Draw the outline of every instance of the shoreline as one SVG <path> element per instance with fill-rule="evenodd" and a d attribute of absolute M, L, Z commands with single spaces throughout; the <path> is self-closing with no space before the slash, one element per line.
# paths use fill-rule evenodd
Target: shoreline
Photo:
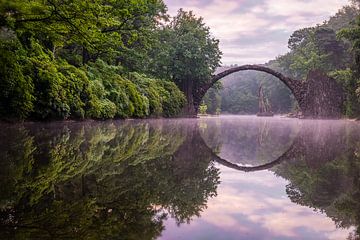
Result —
<path fill-rule="evenodd" d="M 12 121 L 4 120 L 0 120 L 0 125 L 6 125 L 29 124 L 35 124 L 40 123 L 44 124 L 55 123 L 72 123 L 91 122 L 95 122 L 118 121 L 123 121 L 146 120 L 154 120 L 175 119 L 193 119 L 208 118 L 233 117 L 253 117 L 261 119 L 265 118 L 269 119 L 270 118 L 297 119 L 302 120 L 342 120 L 354 122 L 360 122 L 360 118 L 349 118 L 345 117 L 339 118 L 307 118 L 301 117 L 289 116 L 285 114 L 276 114 L 273 116 L 258 116 L 255 114 L 218 114 L 220 115 L 212 114 L 198 114 L 195 116 L 188 116 L 166 117 L 158 117 L 134 118 L 120 118 L 98 119 L 87 118 L 85 119 L 75 119 L 53 120 L 16 120 Z"/>

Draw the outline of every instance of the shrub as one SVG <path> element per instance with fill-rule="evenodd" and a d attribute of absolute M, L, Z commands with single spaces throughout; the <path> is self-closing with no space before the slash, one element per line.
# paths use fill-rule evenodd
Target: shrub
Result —
<path fill-rule="evenodd" d="M 52 58 L 52 54 L 43 49 L 40 44 L 33 42 L 32 47 L 33 52 L 30 58 L 32 66 L 28 73 L 33 76 L 32 77 L 34 83 L 36 100 L 33 115 L 34 118 L 47 119 L 51 119 L 84 118 L 86 114 L 94 105 L 94 96 L 91 91 L 90 82 L 84 71 L 69 64 L 63 60 L 55 60 Z"/>
<path fill-rule="evenodd" d="M 52 52 L 46 49 L 38 41 L 30 40 L 29 50 L 22 48 L 20 43 L 15 41 L 10 44 L 0 41 L 0 61 L 1 67 L 0 74 L 0 112 L 2 117 L 25 118 L 29 116 L 36 119 L 44 119 L 93 118 L 102 119 L 118 117 L 122 118 L 135 117 L 141 118 L 149 115 L 158 116 L 174 116 L 179 114 L 185 103 L 185 97 L 175 84 L 171 82 L 154 79 L 138 73 L 131 73 L 127 79 L 120 66 L 112 66 L 101 60 L 89 64 L 79 69 L 62 59 L 55 59 Z"/>
<path fill-rule="evenodd" d="M 342 85 L 345 91 L 344 112 L 345 115 L 349 117 L 354 117 L 359 115 L 360 113 L 360 99 L 356 94 L 355 90 L 358 86 L 358 82 L 353 73 L 350 69 L 345 69 L 347 70 L 339 70 L 331 72 L 330 74 L 336 81 Z"/>
<path fill-rule="evenodd" d="M 202 114 L 206 114 L 207 112 L 207 105 L 203 104 L 202 103 L 199 107 L 199 113 Z"/>
<path fill-rule="evenodd" d="M 164 89 L 164 91 L 159 93 L 162 99 L 163 115 L 163 116 L 168 117 L 175 116 L 179 115 L 182 109 L 185 105 L 186 103 L 186 99 L 184 95 L 176 85 L 175 83 L 169 81 L 157 80 L 156 83 Z"/>
<path fill-rule="evenodd" d="M 94 91 L 94 92 L 100 100 L 107 100 L 112 102 L 116 107 L 116 112 L 115 116 L 123 118 L 135 116 L 138 117 L 142 117 L 146 115 L 146 105 L 141 95 L 137 90 L 135 85 L 128 80 L 122 78 L 119 74 L 120 72 L 118 67 L 112 66 L 107 64 L 101 60 L 97 60 L 95 63 L 91 63 L 86 66 L 88 76 L 91 81 L 96 83 L 96 85 L 104 91 Z"/>
<path fill-rule="evenodd" d="M 158 116 L 162 115 L 168 117 L 179 115 L 181 111 L 186 102 L 186 99 L 183 93 L 178 88 L 175 83 L 169 81 L 161 80 L 150 78 L 143 74 L 135 73 L 131 73 L 130 78 L 138 87 L 139 91 L 143 93 L 149 100 L 149 104 L 150 114 L 153 115 Z"/>
<path fill-rule="evenodd" d="M 131 73 L 130 78 L 130 80 L 134 83 L 135 83 L 139 90 L 143 95 L 147 97 L 149 108 L 148 106 L 149 111 L 149 115 L 156 116 L 161 116 L 163 112 L 162 103 L 162 99 L 160 95 L 160 92 L 164 92 L 166 90 L 160 86 L 154 79 L 150 78 L 143 74 L 141 74 L 134 72 L 136 73 Z"/>
<path fill-rule="evenodd" d="M 101 60 L 97 60 L 97 61 L 86 66 L 88 78 L 92 81 L 101 86 L 102 91 L 92 91 L 97 95 L 98 99 L 107 99 L 115 104 L 116 108 L 116 117 L 120 117 L 124 118 L 129 117 L 144 117 L 150 115 L 158 116 L 162 115 L 167 116 L 173 116 L 179 114 L 185 102 L 185 97 L 175 84 L 171 82 L 162 81 L 150 78 L 145 75 L 134 73 L 129 74 L 129 80 L 120 75 L 124 75 L 120 67 L 110 66 Z"/>
<path fill-rule="evenodd" d="M 90 82 L 87 77 L 85 72 L 71 65 L 64 61 L 59 63 L 58 70 L 62 75 L 63 79 L 62 86 L 65 90 L 66 96 L 66 100 L 67 104 L 70 108 L 70 112 L 72 117 L 79 118 L 85 118 L 85 111 L 87 111 L 91 108 L 90 103 L 94 97 L 90 87 Z"/>
<path fill-rule="evenodd" d="M 34 94 L 34 87 L 32 83 L 32 79 L 30 77 L 23 74 L 23 69 L 27 63 L 24 59 L 24 54 L 25 52 L 17 41 L 13 39 L 6 40 L 0 38 L 0 111 L 1 118 L 16 118 L 25 119 L 33 109 Z"/>

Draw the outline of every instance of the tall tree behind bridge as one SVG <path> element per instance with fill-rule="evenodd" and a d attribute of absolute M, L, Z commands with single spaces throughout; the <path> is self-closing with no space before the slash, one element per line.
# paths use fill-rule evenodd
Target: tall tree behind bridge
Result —
<path fill-rule="evenodd" d="M 173 18 L 171 22 L 159 31 L 159 47 L 153 50 L 153 62 L 149 64 L 149 71 L 154 75 L 158 77 L 173 80 L 186 95 L 188 102 L 187 106 L 184 110 L 184 114 L 191 115 L 195 113 L 198 106 L 194 106 L 193 101 L 201 87 L 210 81 L 212 74 L 220 64 L 221 53 L 218 46 L 219 41 L 212 36 L 209 28 L 203 22 L 203 18 L 197 18 L 191 11 L 187 12 L 180 9 L 176 17 Z"/>

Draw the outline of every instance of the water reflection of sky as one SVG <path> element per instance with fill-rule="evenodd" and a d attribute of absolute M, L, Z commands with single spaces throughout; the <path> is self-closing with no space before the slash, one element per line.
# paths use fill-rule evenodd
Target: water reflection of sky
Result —
<path fill-rule="evenodd" d="M 189 224 L 184 224 L 179 226 L 170 218 L 165 225 L 166 228 L 162 235 L 161 239 L 263 239 L 346 239 L 350 230 L 336 228 L 335 223 L 324 214 L 313 210 L 305 206 L 301 206 L 291 202 L 286 195 L 285 186 L 289 183 L 282 178 L 276 176 L 270 171 L 263 171 L 251 173 L 240 172 L 220 166 L 218 166 L 221 171 L 221 183 L 218 187 L 218 196 L 209 200 L 207 209 L 202 213 L 200 218 L 196 218 Z"/>

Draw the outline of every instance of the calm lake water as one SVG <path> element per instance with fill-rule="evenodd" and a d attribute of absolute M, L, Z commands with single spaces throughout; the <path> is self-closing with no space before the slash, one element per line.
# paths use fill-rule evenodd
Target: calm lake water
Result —
<path fill-rule="evenodd" d="M 213 118 L 109 121 L 101 122 L 90 121 L 80 122 L 30 123 L 13 125 L 1 124 L 0 145 L 0 239 L 167 239 L 337 239 L 357 239 L 360 227 L 360 123 L 347 121 L 286 119 L 277 117 L 267 118 L 232 116 Z"/>

